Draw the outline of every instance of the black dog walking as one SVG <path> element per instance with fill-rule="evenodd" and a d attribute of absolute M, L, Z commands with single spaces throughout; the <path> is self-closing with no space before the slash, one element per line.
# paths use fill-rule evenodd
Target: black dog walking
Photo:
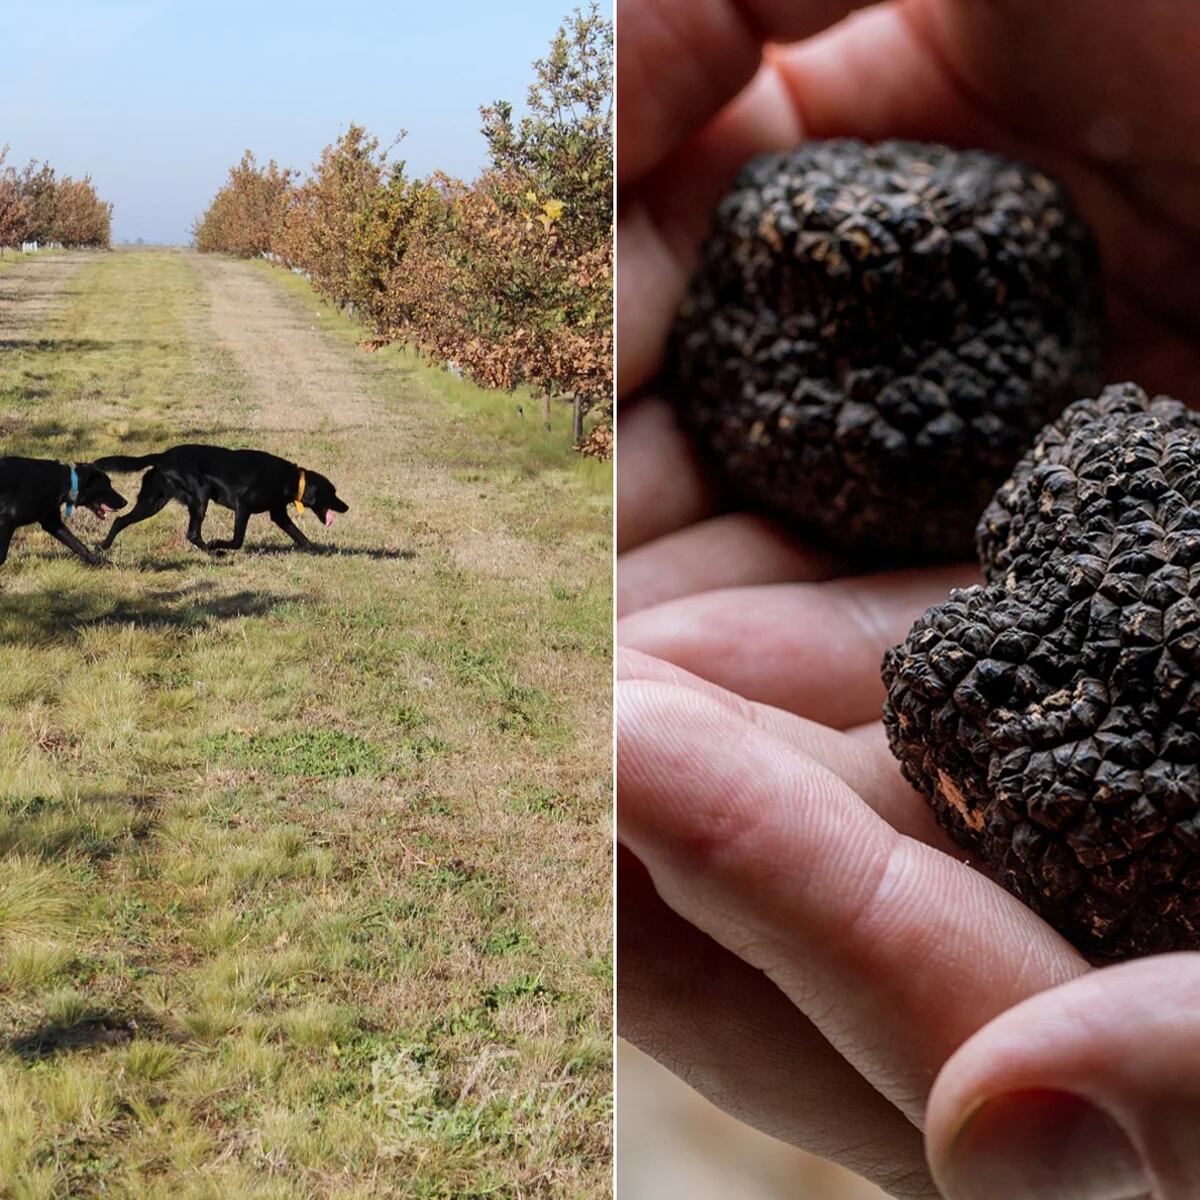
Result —
<path fill-rule="evenodd" d="M 69 517 L 76 506 L 86 507 L 101 518 L 125 506 L 127 502 L 113 487 L 105 471 L 94 464 L 68 465 L 56 461 L 9 456 L 0 458 L 0 565 L 5 562 L 14 531 L 21 526 L 37 524 L 89 564 L 98 566 L 104 561 L 72 534 L 65 524 L 63 508 Z"/>
<path fill-rule="evenodd" d="M 97 460 L 96 466 L 112 471 L 139 471 L 148 469 L 133 508 L 113 522 L 101 548 L 107 550 L 124 528 L 153 516 L 173 498 L 187 507 L 189 513 L 188 540 L 204 550 L 235 550 L 242 547 L 250 515 L 264 512 L 302 548 L 312 548 L 312 543 L 294 523 L 286 510 L 294 503 L 299 513 L 309 507 L 326 527 L 333 524 L 334 514 L 347 512 L 349 506 L 338 497 L 333 483 L 323 475 L 271 454 L 254 450 L 234 450 L 202 445 L 183 445 L 155 454 L 140 456 L 108 456 Z M 234 531 L 231 540 L 205 543 L 202 527 L 210 501 L 234 511 Z"/>

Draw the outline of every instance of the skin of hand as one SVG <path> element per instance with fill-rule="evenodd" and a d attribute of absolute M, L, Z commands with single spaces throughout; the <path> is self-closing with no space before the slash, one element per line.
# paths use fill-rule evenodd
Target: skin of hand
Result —
<path fill-rule="evenodd" d="M 1200 1185 L 1200 955 L 1174 954 L 1097 970 L 1030 911 L 965 863 L 901 776 L 881 733 L 879 660 L 925 608 L 976 576 L 966 567 L 849 577 L 834 554 L 804 547 L 758 516 L 722 512 L 667 407 L 652 391 L 668 329 L 715 202 L 745 158 L 813 136 L 905 137 L 987 147 L 1034 161 L 1064 178 L 1100 239 L 1109 289 L 1109 375 L 1186 397 L 1200 373 L 1200 204 L 1200 11 L 1187 0 L 912 0 L 863 8 L 825 0 L 626 0 L 618 12 L 618 385 L 620 390 L 618 495 L 618 978 L 620 1030 L 729 1112 L 775 1136 L 849 1166 L 896 1196 L 979 1200 L 1194 1200 Z"/>

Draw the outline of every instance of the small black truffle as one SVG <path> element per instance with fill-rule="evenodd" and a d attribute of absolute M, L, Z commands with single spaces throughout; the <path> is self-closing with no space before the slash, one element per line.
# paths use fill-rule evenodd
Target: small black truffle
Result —
<path fill-rule="evenodd" d="M 1101 303 L 1096 246 L 1059 184 L 1037 170 L 990 154 L 915 143 L 808 142 L 792 153 L 764 156 L 749 163 L 722 204 L 675 327 L 667 376 L 682 419 L 739 500 L 772 513 L 850 553 L 880 561 L 942 558 L 969 554 L 979 513 L 1040 429 L 1070 402 L 1098 388 Z"/>
<path fill-rule="evenodd" d="M 1019 464 L 981 519 L 977 545 L 987 584 L 951 592 L 946 602 L 929 610 L 884 661 L 885 721 L 891 746 L 909 780 L 928 797 L 941 824 L 1009 889 L 1097 960 L 1200 947 L 1200 416 L 1168 397 L 1150 398 L 1127 383 L 1070 406 Z"/>

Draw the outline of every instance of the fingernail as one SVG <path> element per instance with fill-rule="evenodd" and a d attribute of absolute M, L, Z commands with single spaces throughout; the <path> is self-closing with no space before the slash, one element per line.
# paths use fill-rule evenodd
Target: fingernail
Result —
<path fill-rule="evenodd" d="M 1078 1095 L 1048 1089 L 1009 1093 L 986 1101 L 965 1120 L 950 1148 L 940 1182 L 950 1200 L 1139 1200 L 1151 1190 L 1148 1176 L 1130 1140 L 1113 1118 Z"/>

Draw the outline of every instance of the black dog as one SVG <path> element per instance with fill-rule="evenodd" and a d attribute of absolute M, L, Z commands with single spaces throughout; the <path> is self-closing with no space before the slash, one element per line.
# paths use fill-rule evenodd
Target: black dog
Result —
<path fill-rule="evenodd" d="M 250 515 L 264 512 L 303 549 L 313 546 L 286 512 L 290 504 L 297 504 L 298 513 L 309 507 L 326 526 L 332 526 L 335 513 L 346 513 L 349 506 L 337 497 L 334 486 L 325 476 L 267 453 L 253 450 L 234 450 L 202 445 L 182 445 L 157 454 L 141 456 L 109 456 L 97 460 L 97 465 L 112 471 L 138 471 L 151 468 L 145 476 L 134 508 L 114 521 L 101 548 L 108 549 L 122 529 L 155 515 L 173 498 L 186 506 L 189 512 L 188 541 L 205 550 L 241 549 Z M 231 540 L 206 543 L 201 532 L 209 501 L 234 510 L 234 532 Z"/>
<path fill-rule="evenodd" d="M 66 504 L 69 516 L 76 504 L 87 508 L 100 517 L 125 506 L 127 502 L 114 488 L 103 470 L 92 464 L 79 464 L 74 467 L 54 461 L 19 457 L 0 457 L 0 565 L 5 562 L 15 528 L 36 523 L 89 564 L 100 565 L 103 561 L 72 534 L 64 522 L 62 508 Z"/>

